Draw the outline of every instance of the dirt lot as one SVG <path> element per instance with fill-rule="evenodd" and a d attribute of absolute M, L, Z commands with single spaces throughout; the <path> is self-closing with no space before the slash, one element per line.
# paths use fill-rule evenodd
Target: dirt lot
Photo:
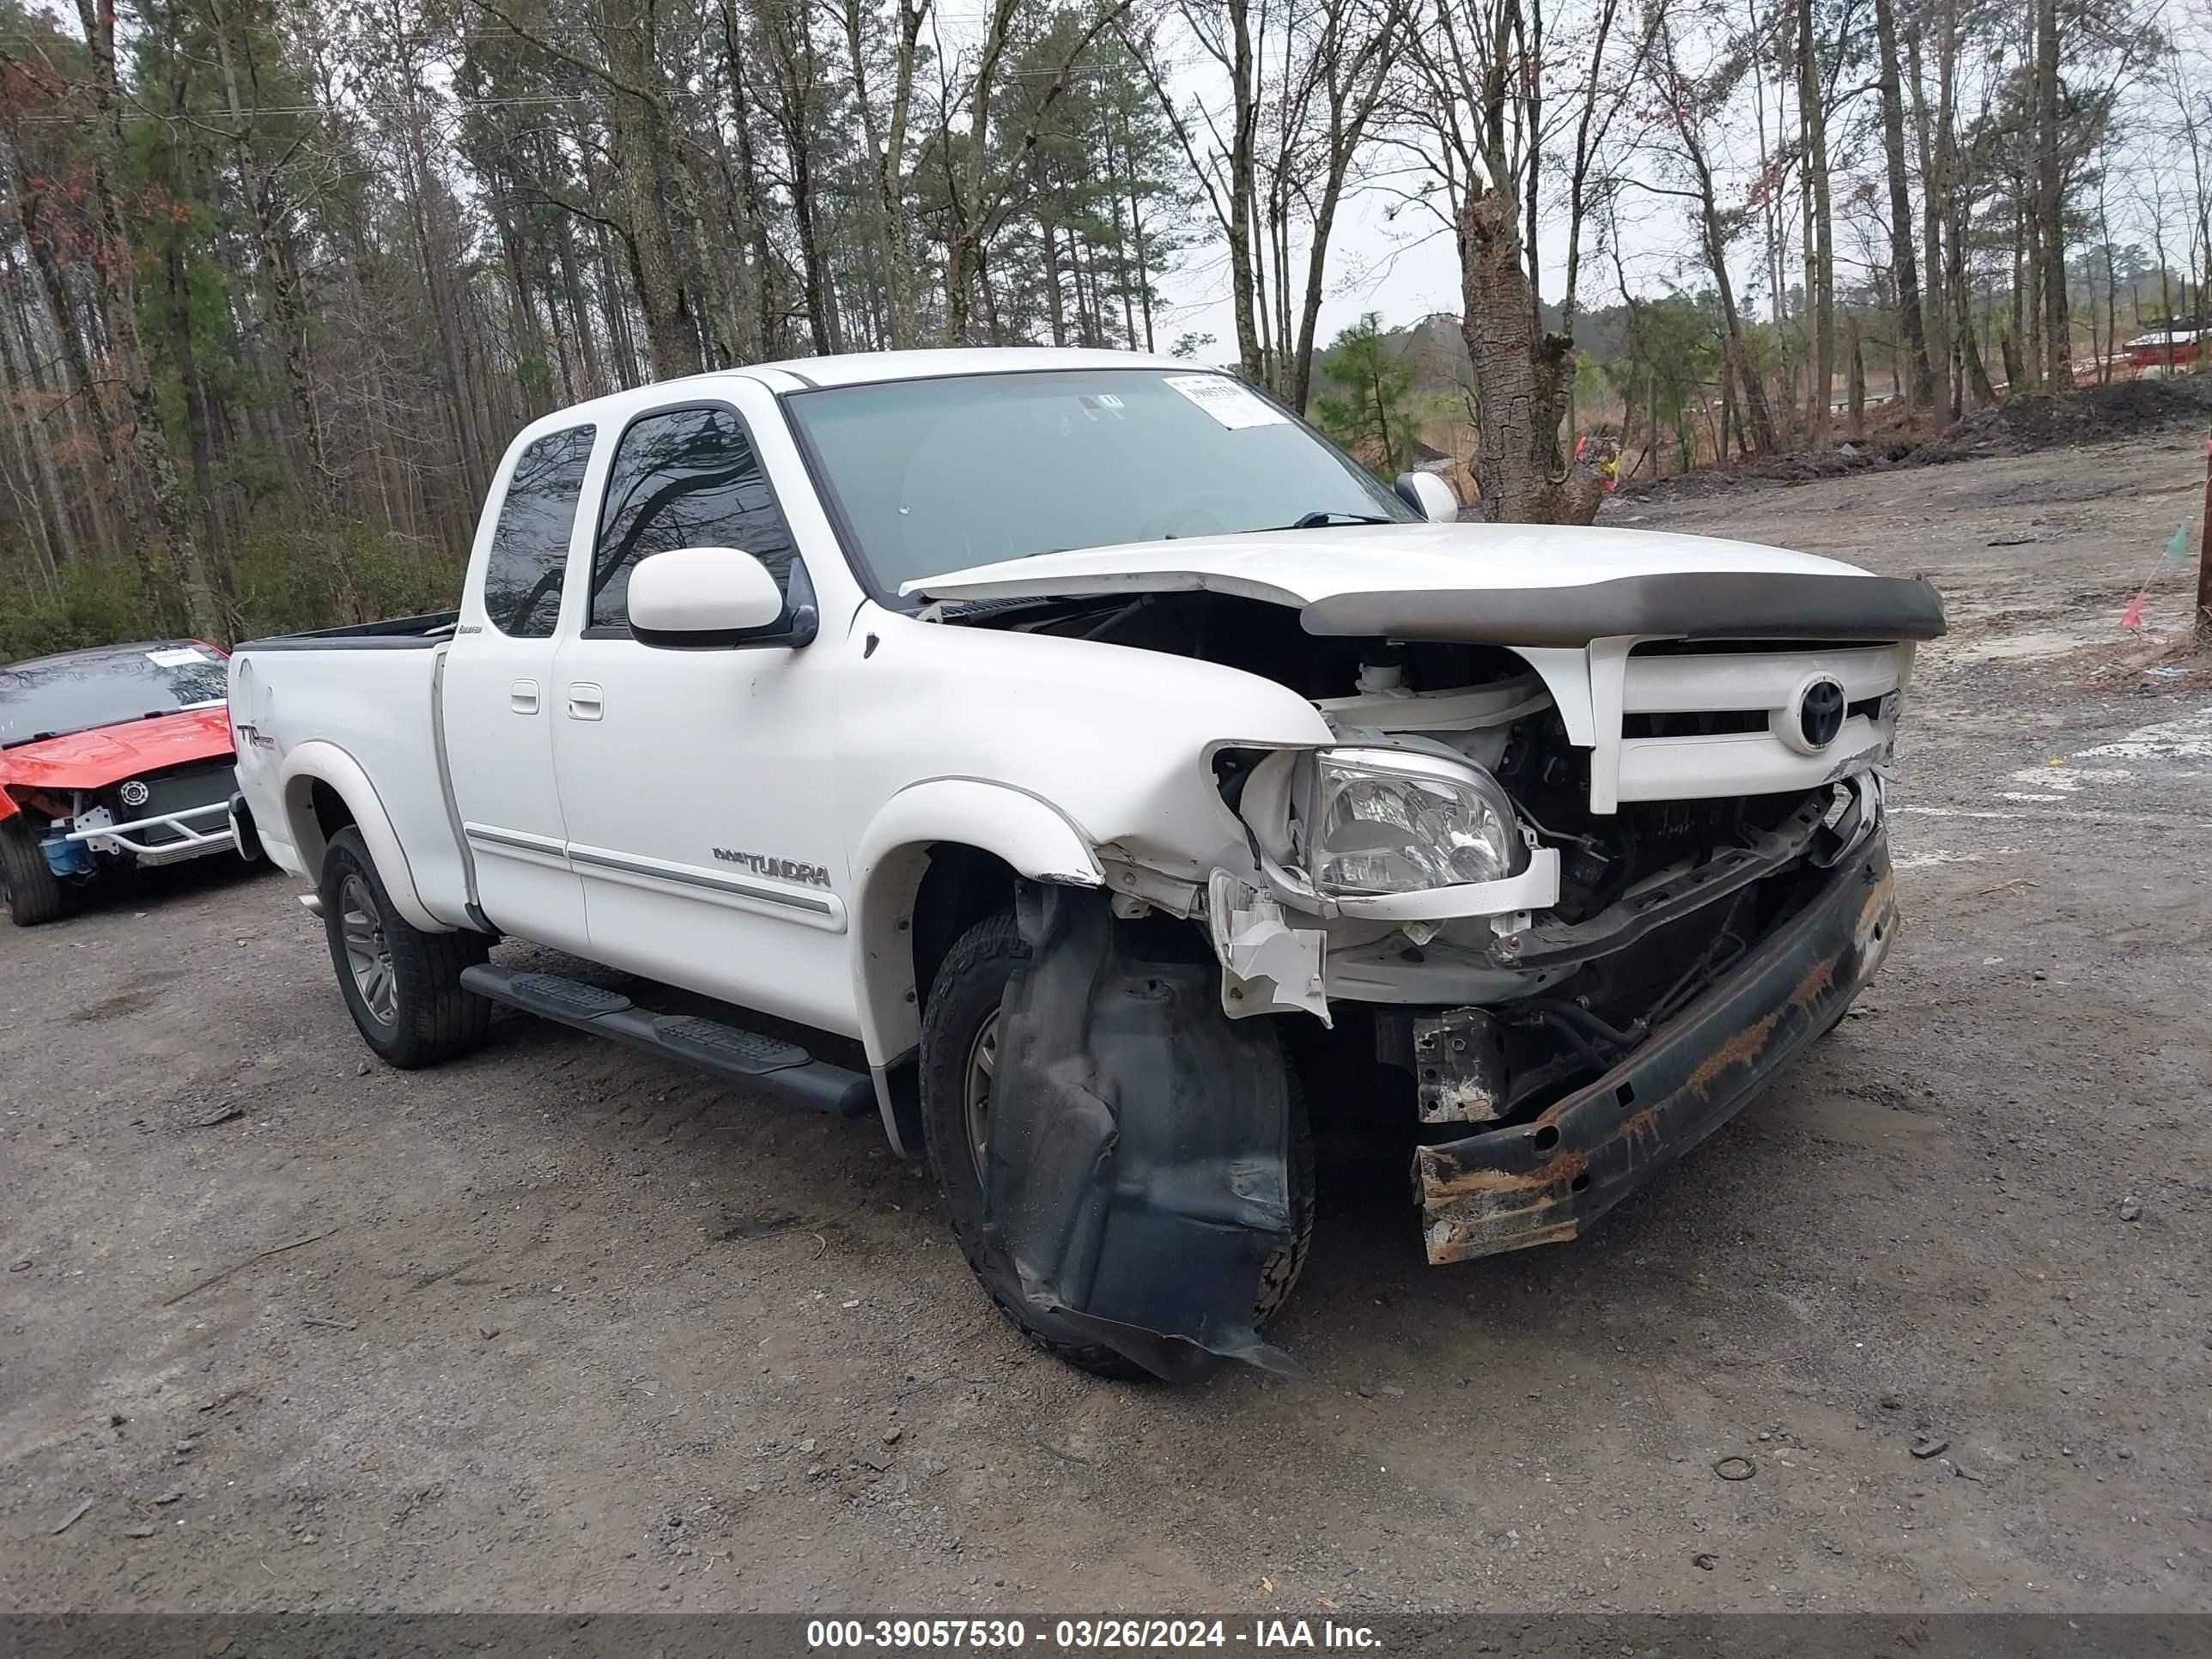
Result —
<path fill-rule="evenodd" d="M 1613 520 L 1778 541 L 1938 580 L 1956 631 L 1923 656 L 1893 799 L 1909 930 L 1858 1013 L 1690 1161 L 1582 1243 L 1449 1269 L 1425 1268 L 1401 1187 L 1325 1175 L 1321 1232 L 1304 1288 L 1276 1331 L 1315 1381 L 1235 1371 L 1186 1391 L 1101 1384 L 1031 1353 L 993 1315 L 950 1243 L 927 1181 L 886 1155 L 874 1124 L 830 1122 L 554 1029 L 515 1020 L 470 1062 L 410 1077 L 366 1064 L 313 927 L 281 879 L 181 872 L 61 927 L 0 935 L 0 1607 L 915 1610 L 2212 1607 L 2212 1115 L 2211 690 L 2131 669 L 2118 615 L 2148 570 L 2153 629 L 2179 624 L 2190 571 L 2157 551 L 2200 501 L 2197 441 L 2172 434 L 2081 450 L 1619 504 Z"/>

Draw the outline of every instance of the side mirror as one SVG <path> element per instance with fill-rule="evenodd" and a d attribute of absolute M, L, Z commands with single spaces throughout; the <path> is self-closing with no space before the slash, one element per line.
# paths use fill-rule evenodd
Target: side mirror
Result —
<path fill-rule="evenodd" d="M 674 550 L 646 557 L 631 571 L 627 591 L 627 612 L 633 633 L 641 643 L 670 648 L 695 648 L 761 642 L 796 643 L 787 635 L 785 599 L 774 577 L 757 557 L 736 548 L 707 547 Z"/>
<path fill-rule="evenodd" d="M 1395 489 L 1399 497 L 1431 522 L 1455 522 L 1461 506 L 1452 488 L 1435 473 L 1423 471 L 1401 472 L 1395 480 Z"/>

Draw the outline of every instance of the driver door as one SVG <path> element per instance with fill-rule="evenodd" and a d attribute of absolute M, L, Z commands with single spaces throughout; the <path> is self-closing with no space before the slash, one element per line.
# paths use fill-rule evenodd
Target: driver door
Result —
<path fill-rule="evenodd" d="M 554 748 L 571 861 L 583 884 L 591 957 L 612 965 L 823 1029 L 854 1030 L 854 994 L 843 933 L 848 873 L 834 802 L 834 652 L 781 645 L 667 648 L 634 639 L 625 604 L 629 574 L 644 557 L 679 549 L 733 548 L 759 558 L 793 600 L 811 601 L 804 566 L 753 440 L 754 427 L 781 421 L 771 393 L 747 382 L 728 382 L 711 398 L 694 398 L 642 413 L 621 434 L 610 465 L 591 566 L 584 629 L 562 644 L 555 665 Z"/>

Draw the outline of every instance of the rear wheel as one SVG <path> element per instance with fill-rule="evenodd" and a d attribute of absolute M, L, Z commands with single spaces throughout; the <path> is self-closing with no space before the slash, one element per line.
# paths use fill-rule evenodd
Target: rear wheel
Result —
<path fill-rule="evenodd" d="M 921 1088 L 925 1143 L 964 1257 L 999 1310 L 1039 1347 L 1079 1369 L 1117 1380 L 1147 1380 L 1152 1374 L 1113 1348 L 1080 1340 L 1069 1328 L 1023 1304 L 1010 1289 L 1019 1282 L 1012 1261 L 985 1233 L 983 1182 L 999 1057 L 1001 1003 L 1014 969 L 1028 954 L 1011 909 L 979 921 L 955 944 L 939 969 L 924 1018 L 921 1051 Z M 1263 1325 L 1287 1300 L 1305 1264 L 1314 1218 L 1315 1180 L 1311 1139 L 1295 1072 L 1290 1078 L 1291 1142 L 1288 1168 L 1292 1241 L 1264 1263 L 1254 1313 L 1255 1326 Z"/>
<path fill-rule="evenodd" d="M 331 838 L 319 885 L 329 948 L 343 997 L 364 1041 L 387 1063 L 404 1070 L 428 1066 L 467 1052 L 480 1044 L 489 1029 L 492 1004 L 461 988 L 460 974 L 489 957 L 489 939 L 471 932 L 428 933 L 414 927 L 394 908 L 357 829 L 349 825 Z"/>
<path fill-rule="evenodd" d="M 4 887 L 11 919 L 17 927 L 27 927 L 52 921 L 61 915 L 64 905 L 64 889 L 52 868 L 27 816 L 20 814 L 0 824 L 0 887 Z"/>

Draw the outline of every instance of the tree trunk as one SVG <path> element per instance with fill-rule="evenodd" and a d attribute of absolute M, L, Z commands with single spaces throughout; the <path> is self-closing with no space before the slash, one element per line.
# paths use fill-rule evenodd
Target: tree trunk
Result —
<path fill-rule="evenodd" d="M 82 410 L 100 457 L 95 492 L 113 516 L 127 523 L 134 516 L 119 461 L 116 434 L 101 389 L 94 380 L 72 289 L 58 258 L 58 246 L 71 233 L 49 222 L 47 179 L 33 178 L 24 167 L 18 145 L 9 145 L 15 205 L 46 310 L 52 320 L 57 347 L 73 403 Z M 25 341 L 26 361 L 36 364 L 40 355 L 33 342 Z M 58 214 L 65 210 L 57 203 L 50 211 Z"/>
<path fill-rule="evenodd" d="M 1567 337 L 1537 331 L 1532 290 L 1523 267 L 1516 201 L 1503 189 L 1469 190 L 1459 220 L 1464 309 L 1462 331 L 1473 366 L 1478 435 L 1474 470 L 1482 517 L 1490 522 L 1589 524 L 1601 505 L 1606 484 L 1601 458 L 1589 455 L 1565 466 L 1557 443 L 1566 385 L 1571 376 L 1575 354 Z"/>
<path fill-rule="evenodd" d="M 220 545 L 206 395 L 194 337 L 182 226 L 172 228 L 164 262 L 171 349 L 181 384 L 187 442 L 195 492 L 200 510 L 200 532 L 211 550 Z"/>
<path fill-rule="evenodd" d="M 2059 43 L 2057 0 L 2036 0 L 2037 170 L 2037 218 L 2042 247 L 2043 331 L 2047 381 L 2053 392 L 2071 390 L 2070 336 L 2065 247 L 2063 174 L 2060 153 Z"/>
<path fill-rule="evenodd" d="M 775 257 L 769 231 L 752 136 L 750 105 L 733 14 L 728 0 L 722 6 L 726 54 L 732 101 L 732 123 L 736 133 L 739 201 L 744 217 L 743 233 L 750 242 L 755 279 L 757 346 L 762 361 L 779 356 L 779 333 L 776 325 Z M 898 301 L 895 284 L 893 303 L 895 331 Z"/>
<path fill-rule="evenodd" d="M 1797 11 L 1800 114 L 1804 136 L 1805 271 L 1811 398 L 1808 408 L 1808 438 L 1814 448 L 1824 447 L 1828 440 L 1834 363 L 1832 225 L 1828 180 L 1825 90 L 1820 70 L 1813 0 L 1798 0 Z"/>
<path fill-rule="evenodd" d="M 2045 364 L 2042 285 L 2044 271 L 2041 216 L 2031 186 L 2025 181 L 2015 197 L 2020 207 L 2015 216 L 2022 223 L 2022 238 L 2018 255 L 2019 283 L 2015 303 L 2023 319 L 2023 382 L 2030 390 L 2041 388 Z"/>
<path fill-rule="evenodd" d="M 1898 309 L 1911 377 L 1911 396 L 1916 408 L 1933 410 L 1937 401 L 1915 248 L 1915 234 L 1906 165 L 1904 107 L 1893 0 L 1874 0 L 1880 55 L 1883 135 L 1891 207 L 1891 236 Z"/>
<path fill-rule="evenodd" d="M 827 256 L 818 223 L 815 172 L 817 122 L 814 95 L 818 78 L 807 0 L 758 0 L 756 4 L 775 74 L 776 102 L 772 111 L 789 167 L 791 208 L 799 252 L 802 296 L 814 353 L 826 356 L 834 349 L 827 295 Z"/>
<path fill-rule="evenodd" d="M 1954 308 L 1954 325 L 1961 351 L 1965 385 L 1978 409 L 1989 407 L 1996 401 L 1996 396 L 1980 352 L 1977 331 L 1966 307 L 1960 304 Z"/>
<path fill-rule="evenodd" d="M 1686 125 L 1680 128 L 1698 186 L 1701 233 L 1708 264 L 1723 313 L 1723 374 L 1735 376 L 1742 390 L 1748 439 L 1755 453 L 1772 453 L 1776 447 L 1774 422 L 1764 387 L 1744 346 L 1740 314 L 1726 259 L 1726 242 L 1712 173 L 1701 144 L 1693 140 Z M 1825 392 L 1818 401 L 1825 410 Z"/>
<path fill-rule="evenodd" d="M 118 161 L 128 153 L 124 127 L 125 98 L 118 74 L 115 0 L 78 0 L 78 9 L 94 67 L 94 101 L 106 131 L 94 149 L 91 182 L 94 225 L 104 252 L 99 261 L 99 320 L 110 348 L 112 377 L 122 380 L 133 418 L 130 449 L 160 532 L 160 545 L 145 552 L 142 565 L 149 599 L 164 610 L 179 605 L 187 627 L 205 636 L 221 633 L 221 618 L 189 520 L 182 484 L 167 447 L 159 406 L 142 347 L 137 313 L 137 259 L 112 186 L 110 156 Z"/>
<path fill-rule="evenodd" d="M 904 159 L 918 53 L 918 38 L 933 0 L 898 0 L 899 28 L 894 48 L 894 82 L 887 125 L 873 158 L 888 294 L 888 339 L 891 349 L 907 349 L 919 343 L 914 264 L 908 247 L 908 212 Z M 858 0 L 847 0 L 856 19 Z M 877 140 L 869 133 L 872 148 Z"/>
<path fill-rule="evenodd" d="M 1233 98 L 1230 204 L 1226 228 L 1230 247 L 1233 318 L 1237 343 L 1240 375 L 1249 384 L 1258 386 L 1266 379 L 1255 305 L 1255 271 L 1250 231 L 1255 215 L 1255 137 L 1258 112 L 1252 83 L 1255 73 L 1248 0 L 1225 0 L 1232 38 L 1231 75 Z"/>
<path fill-rule="evenodd" d="M 1049 320 L 1054 347 L 1065 347 L 1067 343 L 1065 304 L 1057 229 L 1049 218 L 1040 215 L 1039 231 Z"/>
<path fill-rule="evenodd" d="M 617 198 L 654 378 L 666 380 L 699 373 L 702 368 L 696 325 L 684 286 L 672 216 L 672 181 L 669 176 L 673 143 L 661 97 L 655 0 L 606 0 L 605 32 L 609 70 L 621 86 L 608 99 Z"/>
<path fill-rule="evenodd" d="M 1849 434 L 1853 441 L 1863 441 L 1865 436 L 1865 408 L 1867 381 L 1862 334 L 1858 319 L 1855 315 L 1848 322 L 1848 384 Z"/>
<path fill-rule="evenodd" d="M 6 422 L 31 484 L 46 571 L 50 578 L 76 555 L 68 511 L 68 504 L 53 465 L 49 445 L 33 416 L 40 402 L 31 392 L 25 365 L 19 362 L 12 330 L 0 326 L 0 368 L 9 394 Z"/>
<path fill-rule="evenodd" d="M 1662 475 L 1663 456 L 1661 446 L 1662 435 L 1657 375 L 1656 367 L 1649 374 L 1648 425 L 1647 449 L 1651 457 L 1652 471 L 1655 481 Z"/>
<path fill-rule="evenodd" d="M 583 381 L 588 391 L 580 395 L 586 397 L 597 396 L 610 389 L 599 357 L 596 336 L 586 306 L 574 246 L 572 226 L 564 217 L 555 230 L 555 246 L 562 290 L 569 311 L 570 331 L 575 340 Z"/>
<path fill-rule="evenodd" d="M 1942 226 L 1948 222 L 1946 161 L 1950 118 L 1948 66 L 1940 41 L 1938 48 L 1938 91 L 1936 108 L 1931 111 L 1924 76 L 1923 19 L 1911 17 L 1905 33 L 1906 65 L 1912 100 L 1915 148 L 1922 180 L 1923 317 L 1925 347 L 1934 370 L 1949 386 L 1952 349 L 1948 318 L 1949 301 Z"/>

